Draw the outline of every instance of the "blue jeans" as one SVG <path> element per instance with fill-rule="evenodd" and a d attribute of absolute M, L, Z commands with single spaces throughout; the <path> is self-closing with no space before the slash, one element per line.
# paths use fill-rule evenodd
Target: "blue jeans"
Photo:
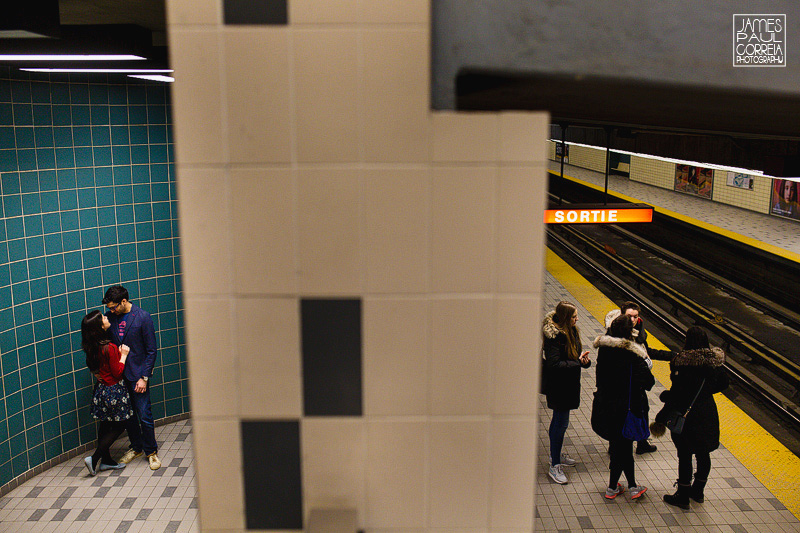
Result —
<path fill-rule="evenodd" d="M 131 444 L 131 448 L 137 451 L 144 451 L 147 456 L 157 452 L 158 448 L 154 431 L 154 422 L 151 407 L 149 383 L 144 393 L 138 393 L 134 391 L 136 383 L 125 379 L 125 383 L 130 395 L 134 412 L 134 416 L 127 420 L 126 427 Z"/>
<path fill-rule="evenodd" d="M 561 410 L 553 410 L 553 414 L 549 430 L 551 461 L 551 465 L 556 465 L 561 463 L 561 452 L 565 434 L 569 424 L 569 410 L 559 411 Z"/>

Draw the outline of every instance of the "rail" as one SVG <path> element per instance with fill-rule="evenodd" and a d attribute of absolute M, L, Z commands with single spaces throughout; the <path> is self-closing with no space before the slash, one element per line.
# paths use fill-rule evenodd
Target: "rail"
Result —
<path fill-rule="evenodd" d="M 548 242 L 559 247 L 627 297 L 640 303 L 652 318 L 665 329 L 667 334 L 682 337 L 687 327 L 676 316 L 679 309 L 696 323 L 704 325 L 729 345 L 748 357 L 779 373 L 797 386 L 800 382 L 800 366 L 752 337 L 717 321 L 715 314 L 653 277 L 637 268 L 633 263 L 610 252 L 606 248 L 567 226 L 560 227 L 582 243 L 585 251 L 599 255 L 607 264 L 603 265 L 588 256 L 574 245 L 548 228 Z M 726 358 L 726 367 L 734 378 L 791 419 L 800 427 L 800 407 L 782 393 L 732 358 Z M 614 265 L 624 271 L 636 281 L 634 286 L 611 274 Z M 671 306 L 670 310 L 665 309 L 643 293 L 641 287 L 647 288 Z"/>

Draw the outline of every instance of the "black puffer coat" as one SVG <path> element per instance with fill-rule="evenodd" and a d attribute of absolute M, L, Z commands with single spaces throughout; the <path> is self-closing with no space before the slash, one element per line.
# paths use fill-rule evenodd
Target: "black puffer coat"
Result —
<path fill-rule="evenodd" d="M 546 395 L 548 408 L 559 411 L 578 409 L 580 400 L 580 388 L 581 368 L 584 368 L 579 361 L 570 359 L 567 352 L 567 336 L 557 326 L 553 321 L 554 311 L 550 311 L 543 320 L 543 349 L 545 358 L 543 364 L 543 391 Z M 575 327 L 575 338 L 580 340 L 579 331 Z M 584 366 L 588 368 L 591 363 Z"/>
<path fill-rule="evenodd" d="M 596 373 L 597 389 L 592 407 L 591 424 L 595 433 L 605 440 L 614 440 L 621 437 L 624 423 L 628 411 L 630 387 L 630 409 L 636 416 L 645 417 L 648 410 L 646 391 L 653 387 L 655 380 L 645 360 L 647 352 L 644 346 L 631 340 L 603 335 L 594 340 L 594 346 L 598 348 Z"/>
<path fill-rule="evenodd" d="M 661 398 L 665 403 L 664 407 L 655 417 L 656 422 L 665 424 L 671 411 L 685 412 L 698 392 L 700 393 L 686 418 L 684 429 L 680 435 L 672 434 L 672 439 L 679 451 L 702 453 L 713 451 L 719 447 L 719 417 L 713 394 L 721 391 L 728 387 L 729 379 L 723 368 L 725 354 L 720 348 L 687 350 L 679 353 L 670 361 L 671 377 L 671 389 L 662 393 Z"/>

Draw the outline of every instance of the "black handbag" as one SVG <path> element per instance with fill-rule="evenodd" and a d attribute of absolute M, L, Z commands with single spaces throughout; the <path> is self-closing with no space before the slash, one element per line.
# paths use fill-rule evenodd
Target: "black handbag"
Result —
<path fill-rule="evenodd" d="M 631 400 L 632 378 L 632 364 L 631 366 L 631 375 L 629 383 L 629 402 L 628 409 L 622 430 L 622 436 L 627 439 L 635 441 L 640 441 L 649 438 L 650 432 L 646 419 L 636 415 L 630 410 Z"/>
<path fill-rule="evenodd" d="M 665 425 L 674 434 L 680 435 L 683 431 L 686 419 L 686 417 L 689 413 L 700 393 L 704 385 L 705 379 L 703 379 L 700 387 L 691 403 L 684 413 L 677 411 L 672 411 Z"/>

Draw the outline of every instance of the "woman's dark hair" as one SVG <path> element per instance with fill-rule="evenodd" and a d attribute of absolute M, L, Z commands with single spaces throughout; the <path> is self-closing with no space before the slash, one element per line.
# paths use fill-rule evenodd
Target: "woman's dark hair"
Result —
<path fill-rule="evenodd" d="M 94 373 L 99 369 L 101 364 L 100 355 L 108 343 L 102 320 L 103 316 L 100 311 L 94 310 L 86 315 L 83 319 L 81 324 L 82 342 L 82 347 L 86 354 L 86 364 L 90 371 Z"/>
<path fill-rule="evenodd" d="M 697 326 L 692 326 L 687 330 L 684 348 L 686 350 L 690 350 L 706 348 L 710 347 L 707 333 L 701 328 Z"/>
<path fill-rule="evenodd" d="M 630 318 L 626 315 L 622 314 L 613 320 L 608 331 L 611 336 L 619 338 L 630 339 L 632 338 L 632 334 L 633 324 Z"/>

